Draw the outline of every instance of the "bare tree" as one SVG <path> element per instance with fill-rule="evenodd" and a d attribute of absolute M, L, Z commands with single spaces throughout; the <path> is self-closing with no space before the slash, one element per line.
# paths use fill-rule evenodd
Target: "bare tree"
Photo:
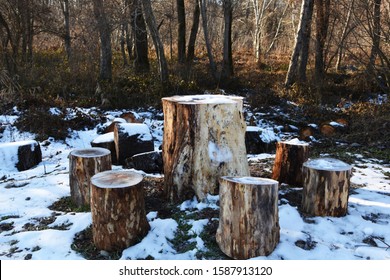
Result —
<path fill-rule="evenodd" d="M 176 0 L 177 5 L 177 9 L 178 29 L 178 62 L 180 63 L 184 63 L 186 59 L 186 16 L 185 9 L 184 0 Z"/>
<path fill-rule="evenodd" d="M 64 17 L 64 42 L 65 50 L 67 55 L 68 61 L 71 59 L 72 53 L 71 41 L 70 28 L 70 9 L 69 0 L 62 0 L 60 3 L 62 12 Z"/>
<path fill-rule="evenodd" d="M 233 75 L 233 69 L 232 46 L 232 35 L 233 13 L 233 0 L 223 0 L 224 20 L 224 29 L 223 60 L 221 74 L 221 80 L 228 79 Z"/>
<path fill-rule="evenodd" d="M 130 7 L 130 14 L 132 31 L 135 44 L 134 45 L 134 68 L 137 73 L 141 73 L 149 70 L 150 66 L 149 64 L 148 49 L 148 40 L 147 35 L 146 26 L 142 10 L 142 5 L 141 0 L 128 0 Z"/>
<path fill-rule="evenodd" d="M 169 84 L 169 77 L 168 66 L 166 60 L 164 51 L 164 47 L 161 40 L 156 22 L 151 4 L 150 0 L 142 0 L 145 17 L 146 22 L 155 47 L 158 61 L 159 69 L 160 80 L 164 86 Z"/>
<path fill-rule="evenodd" d="M 207 21 L 207 11 L 206 0 L 199 0 L 200 2 L 200 7 L 202 18 L 202 24 L 204 35 L 204 36 L 209 62 L 211 74 L 215 81 L 217 81 L 217 68 L 215 63 L 210 40 L 209 35 L 209 31 Z"/>
<path fill-rule="evenodd" d="M 309 43 L 310 41 L 311 25 L 313 10 L 314 0 L 303 0 L 301 8 L 300 20 L 298 30 L 296 36 L 295 42 L 295 46 L 293 52 L 291 56 L 290 62 L 285 82 L 285 86 L 288 87 L 292 85 L 296 81 L 300 82 L 304 82 L 306 79 L 306 69 L 308 57 Z"/>
<path fill-rule="evenodd" d="M 330 11 L 330 0 L 316 0 L 315 4 L 316 8 L 316 33 L 315 56 L 315 80 L 320 81 L 323 79 L 325 66 L 324 49 L 328 31 Z"/>
<path fill-rule="evenodd" d="M 200 11 L 199 0 L 195 0 L 194 7 L 193 17 L 193 21 L 190 34 L 188 45 L 187 54 L 187 63 L 190 64 L 193 60 L 195 56 L 195 44 L 198 32 L 199 26 L 200 15 Z"/>

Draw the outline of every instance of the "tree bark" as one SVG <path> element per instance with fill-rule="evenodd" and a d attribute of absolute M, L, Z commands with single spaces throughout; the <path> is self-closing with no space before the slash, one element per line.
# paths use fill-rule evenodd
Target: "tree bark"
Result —
<path fill-rule="evenodd" d="M 290 141 L 285 142 L 278 142 L 276 146 L 276 153 L 275 160 L 272 173 L 272 179 L 279 181 L 280 183 L 284 183 L 289 184 L 295 186 L 302 186 L 303 182 L 302 175 L 302 166 L 304 162 L 306 162 L 309 156 L 309 147 L 308 143 L 304 142 Z"/>
<path fill-rule="evenodd" d="M 111 81 L 112 77 L 112 60 L 111 37 L 111 32 L 110 25 L 105 12 L 103 0 L 94 0 L 93 3 L 94 12 L 97 23 L 97 27 L 99 32 L 100 42 L 100 62 L 99 79 L 104 80 Z"/>
<path fill-rule="evenodd" d="M 351 170 L 351 166 L 341 161 L 330 158 L 325 158 L 319 159 L 310 160 L 303 164 L 303 180 L 304 184 L 302 198 L 302 211 L 308 215 L 319 216 L 331 216 L 338 217 L 345 216 L 347 212 Z"/>
<path fill-rule="evenodd" d="M 324 49 L 328 31 L 330 11 L 330 0 L 316 0 L 316 10 L 317 14 L 316 23 L 316 43 L 315 47 L 316 51 L 315 62 L 315 77 L 317 82 L 320 83 L 323 79 L 325 67 Z"/>
<path fill-rule="evenodd" d="M 292 53 L 288 70 L 286 77 L 285 84 L 286 87 L 289 87 L 297 81 L 303 82 L 305 80 L 306 74 L 305 75 L 308 56 L 308 53 L 310 38 L 311 22 L 313 11 L 314 0 L 303 0 L 302 3 L 300 19 L 298 30 L 296 36 L 294 49 Z"/>
<path fill-rule="evenodd" d="M 186 20 L 185 7 L 184 0 L 176 0 L 177 6 L 178 27 L 178 62 L 182 64 L 186 61 Z"/>
<path fill-rule="evenodd" d="M 246 259 L 261 256 L 267 256 L 273 251 L 279 242 L 280 236 L 280 231 L 278 211 L 278 182 L 274 180 L 254 177 L 225 177 L 220 178 L 220 213 L 219 226 L 217 230 L 216 237 L 217 242 L 221 250 L 227 255 L 235 259 Z"/>
<path fill-rule="evenodd" d="M 67 56 L 68 61 L 72 60 L 71 59 L 72 53 L 71 39 L 70 30 L 70 9 L 69 0 L 64 0 L 60 2 L 61 6 L 61 7 L 64 18 L 64 26 L 65 30 L 64 37 L 64 43 L 65 49 Z"/>
<path fill-rule="evenodd" d="M 122 250 L 139 242 L 148 233 L 150 226 L 146 217 L 143 186 L 142 183 L 143 176 L 131 171 L 106 171 L 95 175 L 91 179 L 91 204 L 92 224 L 93 242 L 98 249 L 108 251 L 113 251 Z"/>
<path fill-rule="evenodd" d="M 88 149 L 74 149 L 69 155 L 69 182 L 72 201 L 79 207 L 85 206 L 89 207 L 91 195 L 90 192 L 90 180 L 92 176 L 100 172 L 112 169 L 111 154 L 109 150 L 101 148 L 90 148 Z"/>
<path fill-rule="evenodd" d="M 245 142 L 245 135 L 246 125 L 242 113 L 242 98 L 213 95 L 201 95 L 197 96 L 178 96 L 162 99 L 164 116 L 163 162 L 164 166 L 164 184 L 165 192 L 169 200 L 175 202 L 190 199 L 195 195 L 201 200 L 206 199 L 208 193 L 217 194 L 219 183 L 219 177 L 223 175 L 236 175 L 245 176 L 249 175 L 249 168 L 246 155 Z"/>
<path fill-rule="evenodd" d="M 160 37 L 155 18 L 153 12 L 150 0 L 142 0 L 144 12 L 146 22 L 155 47 L 158 61 L 159 69 L 160 80 L 163 85 L 169 85 L 169 73 L 164 51 L 164 47 Z"/>
<path fill-rule="evenodd" d="M 381 29 L 381 0 L 374 0 L 372 6 L 373 4 L 372 25 L 371 35 L 372 39 L 372 43 L 369 62 L 368 69 L 372 74 L 375 67 L 375 62 L 377 57 L 380 50 L 380 45 L 381 37 L 380 39 Z"/>
<path fill-rule="evenodd" d="M 224 33 L 223 56 L 223 60 L 221 74 L 221 80 L 229 79 L 233 74 L 233 69 L 232 46 L 232 34 L 233 12 L 233 5 L 232 0 L 223 0 L 224 18 Z"/>
<path fill-rule="evenodd" d="M 207 52 L 208 56 L 211 74 L 215 82 L 218 80 L 217 75 L 217 68 L 215 63 L 211 45 L 209 37 L 207 22 L 207 13 L 205 0 L 199 0 L 200 5 L 200 9 L 202 17 L 202 24 L 204 35 Z"/>
<path fill-rule="evenodd" d="M 190 36 L 188 44 L 187 55 L 187 64 L 191 64 L 195 56 L 195 45 L 198 31 L 199 27 L 200 13 L 199 0 L 195 0 L 195 4 L 193 16 L 193 24 L 192 24 Z"/>
<path fill-rule="evenodd" d="M 134 46 L 135 47 L 134 52 L 135 57 L 134 60 L 134 67 L 136 72 L 140 73 L 149 71 L 150 67 L 148 53 L 148 41 L 145 21 L 143 16 L 142 9 L 141 0 L 130 0 L 131 2 L 130 6 L 131 16 L 131 25 L 135 43 Z"/>

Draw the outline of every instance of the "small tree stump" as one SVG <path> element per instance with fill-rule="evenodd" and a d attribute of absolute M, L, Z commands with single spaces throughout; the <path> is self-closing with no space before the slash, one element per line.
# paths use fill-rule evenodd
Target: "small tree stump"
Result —
<path fill-rule="evenodd" d="M 72 201 L 79 207 L 90 205 L 90 179 L 95 174 L 112 168 L 111 158 L 111 154 L 109 150 L 102 148 L 87 148 L 85 149 L 76 149 L 70 152 L 69 157 L 69 182 Z"/>
<path fill-rule="evenodd" d="M 116 164 L 117 162 L 117 157 L 116 148 L 114 140 L 114 132 L 108 132 L 97 137 L 92 141 L 91 142 L 91 146 L 94 147 L 98 147 L 108 149 L 111 153 L 111 158 L 112 164 Z"/>
<path fill-rule="evenodd" d="M 275 160 L 272 173 L 272 179 L 279 181 L 280 183 L 284 183 L 297 186 L 302 186 L 303 182 L 302 177 L 302 166 L 304 162 L 308 160 L 309 154 L 309 144 L 305 142 L 301 141 L 297 139 L 292 140 L 283 142 L 278 142 L 276 146 L 276 153 Z"/>
<path fill-rule="evenodd" d="M 302 198 L 302 211 L 307 214 L 315 216 L 332 216 L 336 217 L 345 216 L 347 212 L 351 170 L 351 166 L 339 160 L 331 158 L 323 158 L 306 161 L 303 165 L 303 180 L 304 182 Z"/>
<path fill-rule="evenodd" d="M 270 254 L 275 248 L 279 242 L 280 236 L 280 230 L 278 212 L 278 182 L 274 180 L 255 177 L 222 177 L 220 183 L 220 215 L 219 226 L 216 235 L 217 242 L 221 250 L 227 255 L 235 259 L 246 259 L 258 256 L 265 256 Z"/>
<path fill-rule="evenodd" d="M 218 193 L 219 177 L 224 175 L 235 176 L 249 176 L 249 169 L 245 145 L 245 136 L 246 126 L 243 116 L 242 109 L 243 105 L 242 98 L 219 95 L 197 95 L 193 96 L 176 96 L 162 99 L 164 118 L 163 149 L 164 179 L 165 193 L 170 201 L 181 201 L 191 198 L 195 195 L 201 200 L 205 199 L 208 193 Z"/>
<path fill-rule="evenodd" d="M 15 165 L 12 168 L 16 167 L 18 171 L 24 171 L 29 169 L 39 164 L 42 160 L 42 155 L 39 143 L 34 140 L 27 140 L 25 141 L 20 141 L 0 144 L 0 160 L 6 162 L 10 165 Z"/>
<path fill-rule="evenodd" d="M 142 182 L 143 176 L 137 173 L 130 171 L 105 171 L 94 175 L 91 179 L 91 202 L 92 224 L 93 239 L 95 246 L 99 249 L 109 251 L 122 250 L 140 241 L 146 235 L 150 228 L 145 212 L 144 193 Z"/>
<path fill-rule="evenodd" d="M 117 123 L 115 127 L 114 134 L 114 139 L 116 148 L 118 163 L 121 165 L 125 165 L 126 159 L 136 154 L 144 153 L 145 152 L 154 151 L 154 142 L 149 128 L 146 124 L 134 123 Z"/>

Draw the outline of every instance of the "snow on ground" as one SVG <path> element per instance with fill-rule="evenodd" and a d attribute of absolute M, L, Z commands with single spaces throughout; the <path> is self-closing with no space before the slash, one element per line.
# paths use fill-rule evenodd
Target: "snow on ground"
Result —
<path fill-rule="evenodd" d="M 71 249 L 71 244 L 76 234 L 92 224 L 90 212 L 80 213 L 54 213 L 47 208 L 61 198 L 70 195 L 68 174 L 69 166 L 68 155 L 72 149 L 90 147 L 90 142 L 99 135 L 96 129 L 83 131 L 74 131 L 71 137 L 62 142 L 49 139 L 41 143 L 43 160 L 37 167 L 19 173 L 5 158 L 0 158 L 0 259 L 25 259 L 27 255 L 30 259 L 51 260 L 71 260 L 84 259 L 81 255 Z M 364 259 L 390 259 L 390 166 L 374 159 L 369 159 L 357 155 L 358 160 L 353 165 L 353 175 L 350 181 L 354 187 L 349 198 L 348 214 L 342 218 L 326 217 L 303 218 L 297 209 L 284 199 L 279 200 L 280 242 L 272 254 L 268 256 L 255 258 L 273 260 L 283 259 L 292 260 L 302 260 L 315 259 L 324 260 L 345 259 L 349 260 Z M 194 234 L 195 248 L 183 253 L 177 253 L 169 240 L 174 238 L 178 223 L 172 218 L 159 219 L 156 212 L 151 212 L 146 215 L 152 228 L 141 242 L 123 251 L 120 259 L 140 259 L 151 256 L 155 259 L 195 259 L 197 251 L 207 250 L 200 235 L 209 219 L 204 219 L 188 221 Z M 0 122 L 6 127 L 0 136 L 0 143 L 33 139 L 34 135 L 19 132 L 12 125 L 18 117 L 14 116 L 0 116 Z M 148 112 L 138 112 L 150 129 L 155 142 L 156 150 L 161 145 L 163 120 L 152 119 L 154 115 Z M 179 205 L 180 210 L 192 212 L 207 208 L 218 209 L 218 196 L 209 196 L 207 202 L 199 202 L 195 199 L 186 201 Z M 274 158 L 273 154 L 249 155 L 248 160 Z M 112 120 L 119 116 L 121 112 L 114 111 L 105 113 Z M 43 229 L 30 230 L 38 226 L 43 219 L 49 221 Z M 258 129 L 268 130 L 270 126 L 265 126 Z M 79 109 L 86 113 L 89 109 Z M 113 169 L 122 169 L 118 165 Z M 53 113 L 58 112 L 52 108 Z"/>

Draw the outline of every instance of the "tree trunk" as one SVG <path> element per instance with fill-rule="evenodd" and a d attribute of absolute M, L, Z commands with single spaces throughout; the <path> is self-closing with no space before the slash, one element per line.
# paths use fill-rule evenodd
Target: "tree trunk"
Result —
<path fill-rule="evenodd" d="M 126 52 L 126 46 L 125 48 L 126 42 L 125 38 L 126 34 L 125 31 L 126 27 L 124 22 L 122 25 L 121 23 L 121 28 L 120 33 L 121 31 L 120 40 L 120 47 L 123 61 L 123 65 L 126 66 L 128 65 L 127 57 Z"/>
<path fill-rule="evenodd" d="M 202 23 L 205 41 L 208 57 L 210 66 L 211 74 L 215 82 L 216 80 L 217 82 L 217 68 L 214 59 L 211 45 L 208 32 L 207 20 L 207 16 L 206 5 L 205 0 L 199 0 L 200 5 L 200 9 L 202 17 Z"/>
<path fill-rule="evenodd" d="M 153 12 L 150 0 L 142 0 L 144 12 L 146 22 L 155 47 L 158 61 L 159 69 L 160 80 L 163 85 L 169 85 L 169 73 L 164 51 L 164 47 L 160 37 L 155 18 Z"/>
<path fill-rule="evenodd" d="M 316 41 L 315 54 L 316 52 L 315 59 L 315 77 L 317 82 L 318 82 L 320 86 L 323 79 L 325 66 L 324 49 L 327 35 L 328 31 L 330 11 L 330 0 L 316 0 L 316 10 L 317 14 L 316 23 Z"/>
<path fill-rule="evenodd" d="M 354 4 L 354 0 L 352 0 L 350 4 L 348 9 L 347 18 L 344 26 L 342 32 L 340 42 L 338 45 L 337 57 L 336 66 L 336 70 L 339 71 L 341 70 L 341 63 L 344 51 L 344 44 L 346 39 L 349 32 L 348 33 L 349 26 L 351 19 Z"/>
<path fill-rule="evenodd" d="M 192 24 L 190 36 L 188 44 L 187 55 L 187 64 L 191 64 L 195 56 L 195 45 L 198 31 L 199 27 L 200 13 L 199 0 L 195 0 L 195 4 L 193 16 L 193 24 Z"/>
<path fill-rule="evenodd" d="M 110 25 L 105 12 L 104 7 L 103 0 L 94 0 L 93 3 L 94 12 L 97 23 L 97 27 L 99 32 L 100 42 L 100 62 L 99 79 L 104 80 L 111 81 L 112 77 L 112 60 L 111 37 L 111 32 Z"/>
<path fill-rule="evenodd" d="M 272 179 L 279 181 L 280 183 L 284 183 L 289 184 L 295 186 L 302 186 L 303 182 L 302 175 L 302 166 L 304 162 L 306 162 L 309 156 L 309 147 L 308 143 L 299 141 L 292 140 L 285 142 L 278 142 L 276 146 L 276 153 L 275 160 L 272 173 Z"/>
<path fill-rule="evenodd" d="M 233 69 L 232 46 L 232 33 L 233 11 L 233 5 L 232 0 L 223 0 L 224 18 L 224 33 L 223 56 L 223 61 L 222 65 L 221 76 L 222 80 L 230 78 L 233 74 Z"/>
<path fill-rule="evenodd" d="M 178 27 L 178 62 L 182 64 L 185 62 L 186 58 L 186 20 L 185 7 L 184 0 L 176 0 L 177 6 Z"/>
<path fill-rule="evenodd" d="M 70 11 L 69 0 L 64 0 L 60 2 L 62 10 L 62 11 L 64 18 L 64 26 L 65 30 L 64 39 L 64 43 L 65 49 L 67 56 L 68 61 L 70 61 L 72 54 L 71 40 L 70 29 Z"/>
<path fill-rule="evenodd" d="M 142 183 L 143 176 L 131 171 L 106 171 L 95 175 L 91 179 L 91 204 L 92 224 L 93 242 L 98 249 L 108 251 L 119 251 L 138 243 L 148 233 L 150 226 L 146 217 L 143 186 Z"/>
<path fill-rule="evenodd" d="M 90 180 L 92 176 L 100 172 L 112 169 L 111 154 L 109 150 L 101 148 L 90 148 L 88 149 L 74 149 L 69 155 L 69 182 L 72 200 L 78 207 L 87 206 L 89 207 L 90 203 Z"/>
<path fill-rule="evenodd" d="M 134 66 L 136 73 L 140 73 L 149 71 L 150 67 L 148 53 L 148 41 L 145 20 L 142 11 L 141 0 L 131 0 L 130 11 L 131 9 L 131 21 L 132 31 L 134 38 L 135 46 L 134 53 L 135 57 L 134 62 Z"/>
<path fill-rule="evenodd" d="M 220 213 L 219 226 L 217 230 L 216 237 L 217 242 L 221 250 L 227 255 L 235 259 L 246 259 L 261 256 L 267 256 L 273 251 L 279 242 L 280 236 L 280 231 L 278 211 L 278 182 L 273 180 L 254 177 L 225 177 L 220 178 Z"/>
<path fill-rule="evenodd" d="M 381 18 L 381 0 L 374 0 L 373 2 L 372 27 L 371 34 L 370 34 L 372 38 L 372 43 L 369 62 L 368 68 L 369 72 L 373 73 L 375 66 L 375 62 L 378 55 L 378 53 L 380 49 L 380 44 L 381 22 L 380 24 Z"/>
<path fill-rule="evenodd" d="M 198 96 L 178 96 L 162 99 L 164 115 L 164 127 L 163 156 L 165 193 L 170 201 L 183 201 L 191 198 L 195 195 L 201 200 L 206 199 L 208 193 L 217 194 L 219 183 L 219 177 L 223 175 L 235 176 L 236 175 L 245 176 L 250 175 L 245 146 L 245 134 L 246 126 L 242 113 L 243 106 L 242 98 L 213 95 L 200 95 Z"/>
<path fill-rule="evenodd" d="M 314 0 L 303 0 L 302 3 L 300 19 L 298 30 L 296 36 L 295 42 L 295 46 L 291 57 L 289 66 L 285 82 L 285 86 L 289 87 L 297 81 L 297 80 L 302 81 L 305 79 L 306 75 L 305 76 L 308 55 L 308 51 L 310 38 L 311 22 L 313 10 Z"/>
<path fill-rule="evenodd" d="M 348 197 L 350 182 L 351 170 L 351 166 L 341 161 L 330 158 L 325 158 L 321 159 L 310 160 L 303 164 L 303 180 L 304 184 L 302 198 L 302 211 L 307 214 L 315 216 L 329 216 L 340 217 L 346 215 L 348 206 Z"/>

